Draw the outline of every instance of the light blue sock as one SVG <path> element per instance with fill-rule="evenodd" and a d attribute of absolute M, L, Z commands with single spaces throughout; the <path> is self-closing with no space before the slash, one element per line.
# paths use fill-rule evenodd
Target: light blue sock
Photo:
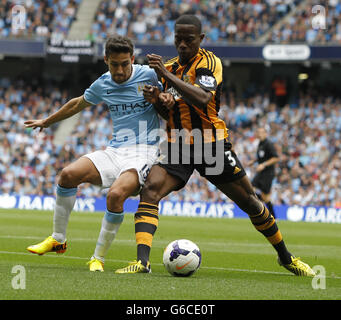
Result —
<path fill-rule="evenodd" d="M 100 233 L 98 239 L 93 257 L 100 260 L 104 263 L 105 257 L 109 249 L 111 244 L 115 237 L 124 218 L 124 212 L 117 213 L 111 212 L 107 210 L 103 218 Z"/>
<path fill-rule="evenodd" d="M 54 211 L 53 226 L 53 232 L 52 237 L 59 242 L 65 242 L 66 238 L 66 231 L 69 219 L 70 214 L 74 206 L 76 199 L 77 188 L 64 188 L 58 185 L 57 184 L 56 193 L 56 202 Z"/>

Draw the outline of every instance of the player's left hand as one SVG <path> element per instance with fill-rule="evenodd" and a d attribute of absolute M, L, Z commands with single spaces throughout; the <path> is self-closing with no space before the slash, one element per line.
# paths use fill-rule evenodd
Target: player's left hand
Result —
<path fill-rule="evenodd" d="M 164 76 L 166 72 L 168 72 L 163 63 L 162 58 L 161 56 L 154 54 L 149 54 L 147 55 L 149 66 L 150 68 L 154 69 L 158 76 L 162 77 Z"/>
<path fill-rule="evenodd" d="M 159 97 L 160 91 L 157 87 L 149 85 L 145 85 L 143 89 L 143 95 L 146 101 L 151 102 L 149 103 L 155 104 L 159 101 Z"/>

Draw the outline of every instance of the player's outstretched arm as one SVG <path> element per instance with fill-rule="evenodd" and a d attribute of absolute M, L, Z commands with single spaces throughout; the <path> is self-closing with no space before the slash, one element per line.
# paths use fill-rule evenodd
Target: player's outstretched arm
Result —
<path fill-rule="evenodd" d="M 83 96 L 79 96 L 81 97 L 74 98 L 70 100 L 65 104 L 56 112 L 45 119 L 41 119 L 39 120 L 35 119 L 31 120 L 28 120 L 24 122 L 25 127 L 34 129 L 39 128 L 41 132 L 43 129 L 48 127 L 54 123 L 64 120 L 78 113 L 87 107 L 93 105 L 85 100 Z"/>
<path fill-rule="evenodd" d="M 266 167 L 270 166 L 278 162 L 279 162 L 279 158 L 277 157 L 273 157 L 268 160 L 258 165 L 258 167 L 256 169 L 257 172 L 263 171 Z"/>

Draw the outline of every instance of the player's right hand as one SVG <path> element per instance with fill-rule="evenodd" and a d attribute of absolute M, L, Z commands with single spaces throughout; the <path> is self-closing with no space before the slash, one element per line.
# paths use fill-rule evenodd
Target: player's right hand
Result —
<path fill-rule="evenodd" d="M 160 93 L 159 95 L 159 99 L 163 106 L 164 106 L 168 109 L 170 109 L 175 105 L 175 101 L 173 95 L 169 93 Z"/>
<path fill-rule="evenodd" d="M 45 121 L 44 119 L 40 120 L 28 120 L 24 122 L 25 127 L 28 128 L 34 128 L 32 129 L 40 128 L 40 132 L 44 129 L 42 128 L 47 128 L 48 126 Z"/>

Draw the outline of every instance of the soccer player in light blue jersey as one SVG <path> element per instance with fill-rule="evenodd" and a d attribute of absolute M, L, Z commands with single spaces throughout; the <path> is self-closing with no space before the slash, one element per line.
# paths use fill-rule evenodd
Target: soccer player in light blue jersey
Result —
<path fill-rule="evenodd" d="M 75 203 L 78 185 L 86 182 L 109 189 L 107 196 L 107 210 L 102 221 L 102 225 L 94 254 L 89 262 L 90 271 L 104 271 L 104 258 L 123 220 L 123 203 L 130 196 L 138 193 L 158 155 L 159 125 L 159 118 L 156 110 L 151 103 L 147 102 L 143 96 L 143 87 L 148 86 L 161 86 L 154 70 L 146 66 L 134 64 L 134 47 L 129 38 L 116 36 L 109 38 L 106 43 L 104 60 L 109 70 L 95 81 L 85 92 L 82 96 L 72 99 L 60 108 L 57 112 L 42 120 L 25 120 L 25 126 L 42 130 L 47 127 L 81 112 L 84 108 L 104 102 L 108 107 L 113 125 L 113 136 L 105 150 L 100 150 L 83 156 L 63 169 L 59 178 L 56 190 L 56 203 L 54 213 L 53 234 L 40 243 L 27 247 L 29 251 L 40 255 L 52 251 L 62 253 L 67 249 L 66 233 L 69 217 Z M 172 96 L 163 94 L 160 97 L 166 107 L 172 100 Z"/>

